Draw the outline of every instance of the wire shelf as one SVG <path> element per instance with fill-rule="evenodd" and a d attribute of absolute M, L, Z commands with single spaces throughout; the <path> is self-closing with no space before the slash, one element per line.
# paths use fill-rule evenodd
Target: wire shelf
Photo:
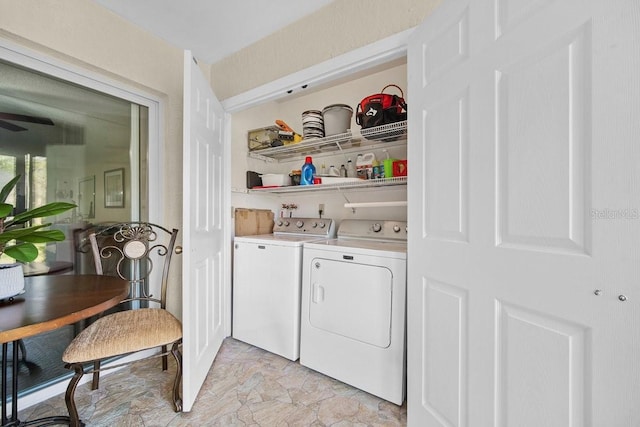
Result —
<path fill-rule="evenodd" d="M 316 139 L 307 139 L 297 143 L 292 143 L 282 146 L 266 148 L 249 152 L 250 157 L 266 161 L 277 161 L 288 160 L 296 157 L 325 155 L 340 151 L 346 151 L 361 150 L 381 143 L 385 144 L 394 142 L 405 144 L 407 136 L 407 121 L 403 121 L 361 130 L 356 133 L 349 132 Z"/>
<path fill-rule="evenodd" d="M 301 185 L 281 187 L 265 188 L 248 190 L 249 193 L 286 193 L 329 190 L 343 189 L 380 187 L 406 185 L 407 181 L 407 176 L 401 177 L 382 178 L 378 179 L 362 180 L 356 182 L 352 182 L 325 184 L 307 185 Z"/>

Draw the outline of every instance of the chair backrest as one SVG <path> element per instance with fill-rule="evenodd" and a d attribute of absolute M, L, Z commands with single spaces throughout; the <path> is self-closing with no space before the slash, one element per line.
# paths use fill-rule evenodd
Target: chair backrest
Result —
<path fill-rule="evenodd" d="M 104 274 L 115 275 L 131 283 L 132 295 L 125 301 L 140 300 L 153 301 L 159 303 L 162 308 L 166 308 L 166 298 L 169 270 L 177 236 L 178 229 L 169 230 L 159 225 L 147 222 L 126 222 L 120 223 L 95 226 L 88 235 L 96 273 L 100 275 Z M 161 279 L 160 298 L 154 297 L 149 290 L 149 278 L 153 275 L 155 266 L 161 266 Z"/>

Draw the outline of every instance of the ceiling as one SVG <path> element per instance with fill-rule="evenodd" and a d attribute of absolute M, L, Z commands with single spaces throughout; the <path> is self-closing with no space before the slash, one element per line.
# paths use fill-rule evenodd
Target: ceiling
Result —
<path fill-rule="evenodd" d="M 179 0 L 93 0 L 127 20 L 179 48 L 191 50 L 195 57 L 205 62 L 212 64 L 242 49 L 288 25 L 320 9 L 335 0 Z"/>

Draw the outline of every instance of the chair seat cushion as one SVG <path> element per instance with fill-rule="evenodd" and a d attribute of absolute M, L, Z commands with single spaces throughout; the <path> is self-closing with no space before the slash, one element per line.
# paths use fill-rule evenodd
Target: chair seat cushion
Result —
<path fill-rule="evenodd" d="M 93 323 L 74 338 L 67 348 L 62 356 L 63 362 L 70 363 L 87 362 L 157 347 L 173 343 L 182 337 L 182 329 L 180 321 L 167 311 L 163 309 L 151 308 L 144 308 L 119 312 L 104 316 Z"/>

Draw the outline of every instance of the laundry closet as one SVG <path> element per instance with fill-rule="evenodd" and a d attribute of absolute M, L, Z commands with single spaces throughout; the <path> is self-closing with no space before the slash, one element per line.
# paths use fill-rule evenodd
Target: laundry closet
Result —
<path fill-rule="evenodd" d="M 412 167 L 407 161 L 407 121 L 402 120 L 363 129 L 357 122 L 358 105 L 364 97 L 383 92 L 403 98 L 409 107 L 406 58 L 402 57 L 321 86 L 305 85 L 281 98 L 232 114 L 231 203 L 235 211 L 236 233 L 234 241 L 232 316 L 232 337 L 292 360 L 398 405 L 404 403 L 406 374 L 406 316 L 407 171 Z M 309 122 L 305 118 L 329 108 L 338 108 L 341 114 L 353 110 L 348 128 L 339 127 L 339 133 L 329 131 L 329 115 L 322 114 L 326 136 L 308 138 Z M 309 158 L 314 163 L 316 184 L 297 185 L 296 176 Z M 273 135 L 291 136 L 278 132 L 276 121 L 293 129 L 293 139 L 277 139 Z M 254 182 L 259 175 L 265 180 L 268 174 L 277 174 L 276 183 Z M 240 221 L 256 221 L 247 226 Z M 345 171 L 351 163 L 353 173 Z M 254 214 L 245 217 L 247 209 Z M 265 220 L 271 227 L 264 229 Z"/>

